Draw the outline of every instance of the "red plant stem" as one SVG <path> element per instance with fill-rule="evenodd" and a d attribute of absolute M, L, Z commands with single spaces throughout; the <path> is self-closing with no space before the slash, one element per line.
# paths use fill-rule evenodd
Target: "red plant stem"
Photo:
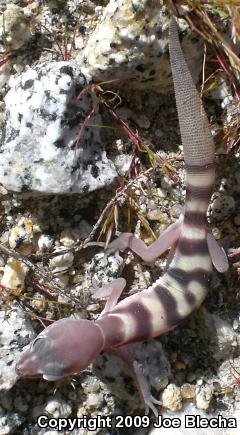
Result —
<path fill-rule="evenodd" d="M 130 139 L 134 144 L 139 152 L 141 151 L 142 139 L 130 129 L 128 125 L 119 117 L 113 109 L 111 109 L 105 105 L 113 119 L 122 127 L 123 131 L 127 134 Z"/>

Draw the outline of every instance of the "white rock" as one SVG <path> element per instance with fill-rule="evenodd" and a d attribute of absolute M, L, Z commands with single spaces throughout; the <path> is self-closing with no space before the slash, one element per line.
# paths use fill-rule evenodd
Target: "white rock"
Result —
<path fill-rule="evenodd" d="M 54 274 L 55 273 L 68 269 L 72 266 L 74 260 L 74 256 L 73 253 L 60 254 L 61 251 L 59 249 L 59 255 L 49 260 L 49 265 Z"/>
<path fill-rule="evenodd" d="M 212 399 L 213 393 L 213 391 L 210 385 L 203 385 L 201 386 L 197 385 L 196 388 L 196 404 L 197 408 L 202 410 L 206 410 L 209 408 L 211 399 Z"/>
<path fill-rule="evenodd" d="M 84 59 L 91 72 L 92 76 L 97 81 L 119 79 L 118 86 L 128 86 L 132 89 L 153 89 L 157 92 L 167 92 L 172 85 L 169 65 L 166 54 L 168 50 L 168 40 L 167 35 L 168 19 L 160 1 L 156 0 L 149 1 L 145 0 L 138 1 L 126 0 L 110 0 L 105 8 L 102 16 L 94 31 L 88 40 L 84 50 L 79 56 L 80 60 Z M 183 41 L 191 63 L 190 68 L 193 72 L 195 79 L 199 74 L 202 68 L 201 51 L 195 37 L 195 42 L 189 40 Z M 147 121 L 144 128 L 148 128 Z"/>
<path fill-rule="evenodd" d="M 117 170 L 118 174 L 122 176 L 129 170 L 132 159 L 132 156 L 124 154 L 121 154 L 116 157 L 114 162 Z"/>
<path fill-rule="evenodd" d="M 16 412 L 12 413 L 7 413 L 4 410 L 0 409 L 0 433 L 1 435 L 10 434 L 14 433 L 17 428 L 24 422 L 25 418 L 20 414 Z"/>
<path fill-rule="evenodd" d="M 28 267 L 23 263 L 19 261 L 12 258 L 10 258 L 7 262 L 6 266 L 5 264 L 3 275 L 1 281 L 1 285 L 7 288 L 12 289 L 23 289 L 24 287 L 26 274 L 28 271 Z"/>
<path fill-rule="evenodd" d="M 119 77 L 123 78 L 127 77 L 133 87 L 138 80 L 145 82 L 145 88 L 152 84 L 157 74 L 156 70 L 162 65 L 162 71 L 170 70 L 165 59 L 164 62 L 161 55 L 167 48 L 167 39 L 162 38 L 163 25 L 159 1 L 153 1 L 150 6 L 149 1 L 143 0 L 140 7 L 144 11 L 139 14 L 139 7 L 134 7 L 131 0 L 127 0 L 123 2 L 120 0 L 110 0 L 104 11 L 101 19 L 95 30 L 88 40 L 83 54 L 92 72 L 94 77 L 103 79 Z M 165 74 L 165 78 L 164 83 L 170 84 L 169 74 Z M 160 76 L 164 78 L 164 71 Z M 135 80 L 129 80 L 129 77 L 133 78 Z"/>
<path fill-rule="evenodd" d="M 211 338 L 211 346 L 213 350 L 212 356 L 218 361 L 222 360 L 227 358 L 234 353 L 234 351 L 238 346 L 238 340 L 237 333 L 233 329 L 231 325 L 227 321 L 222 319 L 218 316 L 214 314 L 209 313 L 206 309 L 202 309 L 202 313 L 204 317 L 204 321 L 206 325 L 206 328 L 209 334 L 209 338 Z"/>
<path fill-rule="evenodd" d="M 161 398 L 163 407 L 164 407 L 172 411 L 176 411 L 181 409 L 182 407 L 182 399 L 181 392 L 180 388 L 173 384 L 169 384 L 164 390 L 162 393 Z"/>
<path fill-rule="evenodd" d="M 214 217 L 215 218 L 219 220 L 228 216 L 234 211 L 235 207 L 235 202 L 233 197 L 229 195 L 219 194 L 217 194 L 211 205 L 211 209 Z"/>
<path fill-rule="evenodd" d="M 26 16 L 23 8 L 13 4 L 8 4 L 6 10 L 4 11 L 4 15 L 0 15 L 0 30 L 1 36 L 4 31 L 4 36 L 9 50 L 16 50 L 23 46 L 31 37 L 31 30 L 29 21 L 29 17 Z"/>
<path fill-rule="evenodd" d="M 51 236 L 47 234 L 41 234 L 41 235 L 38 240 L 38 249 L 42 252 L 46 250 L 47 250 L 53 246 L 54 238 Z"/>
<path fill-rule="evenodd" d="M 47 403 L 44 408 L 45 413 L 49 414 L 51 417 L 56 418 L 65 418 L 69 416 L 72 412 L 72 406 L 61 398 L 56 398 L 52 399 L 52 397 Z"/>
<path fill-rule="evenodd" d="M 0 392 L 9 390 L 15 383 L 18 377 L 15 371 L 15 364 L 19 357 L 23 347 L 29 344 L 35 336 L 35 334 L 29 322 L 27 321 L 23 312 L 20 308 L 16 307 L 11 309 L 9 312 L 5 310 L 0 312 L 0 328 L 1 332 L 0 337 Z"/>
<path fill-rule="evenodd" d="M 111 183 L 116 176 L 116 172 L 113 164 L 106 156 L 100 137 L 100 129 L 87 126 L 81 130 L 81 126 L 85 121 L 94 104 L 92 98 L 86 91 L 78 101 L 75 96 L 89 83 L 90 77 L 85 67 L 81 69 L 77 63 L 71 62 L 46 62 L 29 69 L 18 77 L 10 78 L 10 89 L 5 98 L 7 115 L 6 124 L 5 141 L 1 150 L 0 182 L 8 189 L 19 192 L 70 193 L 91 191 Z M 95 114 L 91 119 L 91 124 L 102 124 L 97 108 Z"/>
<path fill-rule="evenodd" d="M 67 248 L 73 246 L 76 241 L 72 231 L 70 228 L 67 228 L 62 231 L 60 235 L 60 241 L 63 246 Z"/>

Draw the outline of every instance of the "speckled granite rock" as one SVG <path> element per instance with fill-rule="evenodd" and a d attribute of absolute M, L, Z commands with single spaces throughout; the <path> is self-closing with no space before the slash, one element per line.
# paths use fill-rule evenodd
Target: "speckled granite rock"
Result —
<path fill-rule="evenodd" d="M 149 1 L 129 0 L 110 0 L 99 23 L 87 42 L 85 49 L 80 51 L 76 62 L 45 62 L 29 69 L 17 77 L 12 76 L 9 82 L 10 90 L 5 98 L 6 108 L 6 123 L 1 153 L 0 182 L 8 189 L 16 192 L 47 193 L 61 194 L 78 192 L 83 193 L 111 184 L 117 174 L 113 162 L 107 158 L 100 136 L 100 129 L 89 126 L 81 128 L 95 104 L 90 94 L 86 91 L 80 99 L 75 99 L 80 90 L 90 82 L 100 82 L 108 79 L 111 87 L 111 80 L 120 79 L 117 84 L 139 90 L 153 89 L 160 92 L 166 92 L 173 87 L 168 58 L 168 19 L 163 6 L 158 0 Z M 189 38 L 184 43 L 190 62 L 190 68 L 197 79 L 201 68 L 201 50 L 197 38 L 194 44 Z M 88 124 L 101 124 L 100 116 L 95 109 L 95 114 Z"/>
<path fill-rule="evenodd" d="M 7 412 L 1 408 L 0 409 L 0 432 L 2 435 L 14 433 L 12 432 L 21 425 L 25 419 L 25 418 L 18 413 L 16 412 Z"/>
<path fill-rule="evenodd" d="M 19 49 L 21 47 L 31 38 L 30 17 L 27 10 L 14 4 L 8 4 L 3 16 L 0 16 L 0 38 L 5 40 L 5 45 L 7 45 L 8 49 L 15 50 Z"/>
<path fill-rule="evenodd" d="M 6 129 L 4 142 L 1 153 L 0 181 L 7 189 L 19 192 L 67 193 L 91 191 L 111 183 L 116 175 L 113 163 L 107 158 L 100 139 L 100 133 L 98 128 L 84 127 L 78 139 L 81 126 L 94 105 L 91 97 L 86 91 L 80 99 L 75 99 L 80 92 L 90 79 L 86 69 L 81 70 L 77 64 L 68 62 L 46 62 L 33 69 L 29 69 L 19 77 L 10 79 L 10 90 L 5 98 L 7 113 Z M 91 119 L 91 124 L 100 124 L 100 116 L 96 113 Z"/>
<path fill-rule="evenodd" d="M 147 87 L 147 82 L 153 82 L 158 68 L 157 63 L 161 63 L 162 72 L 161 77 L 165 77 L 168 84 L 170 75 L 167 55 L 164 62 L 161 55 L 167 51 L 167 37 L 162 39 L 163 27 L 159 1 L 150 2 L 145 0 L 141 1 L 121 0 L 110 0 L 105 10 L 101 20 L 97 27 L 89 39 L 83 53 L 86 64 L 91 68 L 92 75 L 96 77 L 109 79 L 117 77 L 124 79 L 129 78 L 132 84 L 138 79 L 144 82 L 144 86 Z"/>
<path fill-rule="evenodd" d="M 9 390 L 15 383 L 18 377 L 15 371 L 15 364 L 23 348 L 32 341 L 35 335 L 32 328 L 25 315 L 20 308 L 16 307 L 11 309 L 11 311 L 0 311 L 0 332 L 1 330 L 0 339 L 0 392 Z"/>
<path fill-rule="evenodd" d="M 139 89 L 153 89 L 160 92 L 168 92 L 172 85 L 172 81 L 168 58 L 168 17 L 162 2 L 158 0 L 151 1 L 147 0 L 110 0 L 97 27 L 90 37 L 83 52 L 79 54 L 79 59 L 85 63 L 96 81 L 119 79 L 118 86 L 128 86 Z M 201 49 L 199 52 L 199 43 L 196 39 L 194 44 L 189 40 L 184 44 L 187 51 L 191 69 L 196 79 L 201 71 Z"/>

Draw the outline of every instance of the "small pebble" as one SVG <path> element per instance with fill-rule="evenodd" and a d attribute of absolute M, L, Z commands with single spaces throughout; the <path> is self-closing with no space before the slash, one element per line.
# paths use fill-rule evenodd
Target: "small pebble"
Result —
<path fill-rule="evenodd" d="M 157 189 L 157 196 L 160 198 L 166 198 L 167 194 L 166 190 L 165 190 L 161 188 L 157 188 L 156 191 Z"/>
<path fill-rule="evenodd" d="M 172 411 L 177 411 L 181 409 L 182 407 L 182 399 L 181 392 L 180 388 L 173 384 L 169 384 L 164 390 L 162 393 L 161 398 L 163 407 L 164 407 L 171 410 Z"/>
<path fill-rule="evenodd" d="M 233 330 L 237 331 L 239 326 L 239 322 L 238 319 L 234 319 L 233 324 Z"/>
<path fill-rule="evenodd" d="M 151 124 L 149 120 L 146 115 L 142 114 L 132 114 L 131 118 L 133 119 L 140 128 L 147 129 L 149 128 Z"/>
<path fill-rule="evenodd" d="M 126 154 L 122 154 L 115 157 L 114 163 L 117 171 L 120 176 L 124 176 L 127 171 L 129 170 L 132 159 L 132 156 Z"/>
<path fill-rule="evenodd" d="M 183 211 L 183 207 L 179 204 L 175 204 L 171 207 L 170 212 L 171 216 L 175 218 L 179 218 Z"/>
<path fill-rule="evenodd" d="M 86 406 L 89 408 L 95 409 L 99 409 L 101 405 L 103 402 L 103 395 L 100 393 L 91 393 L 87 395 Z"/>
<path fill-rule="evenodd" d="M 33 226 L 31 220 L 27 218 L 23 217 L 19 221 L 17 225 L 11 229 L 8 241 L 9 245 L 11 249 L 15 249 L 19 251 L 24 255 L 28 255 L 30 254 L 32 250 L 33 234 Z"/>
<path fill-rule="evenodd" d="M 174 364 L 174 368 L 177 370 L 185 370 L 186 368 L 186 363 L 182 361 L 176 361 Z"/>
<path fill-rule="evenodd" d="M 240 224 L 240 214 L 238 214 L 238 215 L 234 217 L 234 222 L 238 227 Z"/>
<path fill-rule="evenodd" d="M 162 212 L 158 209 L 154 210 L 152 210 L 148 212 L 147 217 L 150 220 L 154 220 L 158 221 L 163 224 L 169 223 L 169 219 L 167 214 Z"/>
<path fill-rule="evenodd" d="M 17 410 L 23 413 L 26 413 L 28 410 L 29 406 L 26 400 L 21 396 L 17 396 L 14 400 L 14 405 Z"/>
<path fill-rule="evenodd" d="M 169 177 L 165 176 L 164 176 L 161 182 L 161 187 L 166 190 L 167 190 L 167 191 L 172 189 L 174 183 L 173 182 Z"/>
<path fill-rule="evenodd" d="M 43 252 L 50 249 L 53 245 L 54 241 L 54 238 L 51 236 L 47 234 L 41 234 L 41 235 L 38 240 L 38 248 L 40 252 Z"/>
<path fill-rule="evenodd" d="M 12 411 L 13 409 L 13 400 L 12 396 L 10 392 L 6 392 L 1 394 L 1 405 L 8 411 Z"/>
<path fill-rule="evenodd" d="M 7 189 L 3 188 L 5 187 L 0 185 L 0 195 L 6 195 L 8 193 Z"/>
<path fill-rule="evenodd" d="M 206 385 L 198 386 L 197 384 L 196 389 L 196 404 L 197 408 L 202 410 L 206 410 L 209 408 L 213 393 L 212 387 L 208 385 Z"/>
<path fill-rule="evenodd" d="M 216 240 L 220 240 L 222 235 L 221 231 L 218 229 L 220 228 L 214 227 L 213 226 L 212 231 L 213 236 Z"/>
<path fill-rule="evenodd" d="M 195 399 L 196 394 L 195 387 L 196 386 L 186 383 L 181 386 L 181 395 L 183 399 L 187 400 L 191 399 Z"/>
<path fill-rule="evenodd" d="M 70 228 L 66 228 L 68 229 L 63 230 L 60 235 L 60 240 L 61 244 L 67 248 L 72 247 L 75 243 L 75 239 L 71 229 Z"/>
<path fill-rule="evenodd" d="M 221 194 L 216 197 L 213 201 L 211 205 L 212 215 L 213 213 L 214 218 L 220 220 L 227 217 L 234 211 L 235 207 L 235 202 L 233 197 L 228 195 Z"/>
<path fill-rule="evenodd" d="M 4 16 L 0 16 L 0 27 L 4 27 L 4 34 L 8 50 L 17 50 L 25 44 L 32 36 L 30 27 L 29 22 L 29 18 L 25 14 L 23 8 L 13 4 L 8 4 L 6 9 L 4 13 Z"/>
<path fill-rule="evenodd" d="M 17 289 L 19 290 L 24 288 L 26 274 L 28 271 L 28 267 L 23 263 L 19 261 L 12 258 L 10 258 L 4 268 L 4 272 L 1 281 L 1 285 L 8 288 L 13 289 Z"/>
<path fill-rule="evenodd" d="M 54 418 L 65 418 L 69 416 L 72 412 L 72 406 L 61 398 L 53 398 L 55 399 L 50 399 L 46 404 L 44 409 L 46 413 Z"/>
<path fill-rule="evenodd" d="M 72 265 L 74 260 L 74 256 L 73 253 L 60 254 L 60 250 L 59 252 L 60 255 L 59 255 L 49 260 L 49 265 L 54 274 L 55 273 L 69 269 Z"/>

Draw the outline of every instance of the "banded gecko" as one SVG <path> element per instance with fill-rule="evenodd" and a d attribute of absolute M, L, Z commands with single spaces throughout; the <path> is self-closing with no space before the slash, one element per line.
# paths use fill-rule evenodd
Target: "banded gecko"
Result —
<path fill-rule="evenodd" d="M 174 328 L 204 301 L 206 296 L 213 267 L 222 272 L 226 272 L 228 268 L 227 256 L 212 236 L 207 226 L 206 215 L 213 188 L 215 175 L 214 164 L 214 144 L 207 118 L 184 57 L 179 40 L 176 21 L 172 17 L 170 24 L 169 51 L 184 155 L 186 175 L 186 197 L 184 210 L 179 220 L 168 227 L 152 245 L 148 247 L 133 234 L 123 233 L 109 245 L 109 250 L 122 250 L 129 248 L 147 262 L 152 262 L 171 246 L 166 272 L 155 283 L 145 290 L 117 302 L 126 283 L 122 277 L 112 282 L 107 288 L 103 288 L 97 296 L 109 296 L 104 310 L 96 321 L 68 318 L 59 320 L 41 332 L 23 353 L 16 366 L 17 373 L 24 377 L 42 377 L 47 380 L 56 380 L 70 374 L 77 373 L 86 368 L 104 349 L 113 348 L 126 360 L 133 371 L 145 404 L 157 414 L 154 403 L 160 403 L 151 396 L 147 383 L 132 355 L 131 344 L 156 337 Z"/>

